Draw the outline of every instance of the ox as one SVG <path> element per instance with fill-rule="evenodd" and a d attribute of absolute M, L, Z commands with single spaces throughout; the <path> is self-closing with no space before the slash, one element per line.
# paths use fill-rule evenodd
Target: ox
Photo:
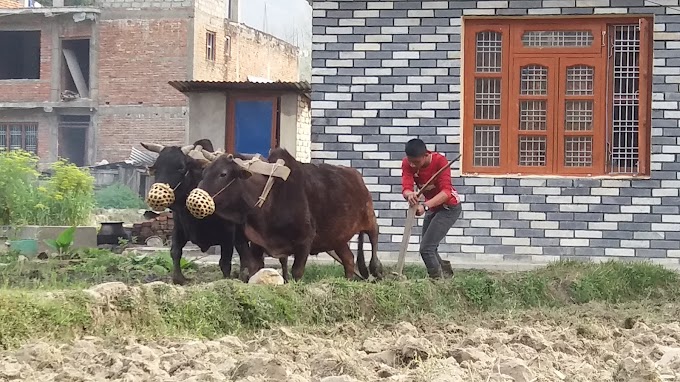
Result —
<path fill-rule="evenodd" d="M 238 223 L 245 223 L 245 235 L 254 243 L 260 246 L 272 257 L 284 258 L 291 254 L 295 257 L 292 269 L 293 278 L 297 281 L 302 278 L 309 254 L 333 251 L 337 253 L 343 265 L 346 277 L 351 280 L 354 275 L 354 257 L 347 242 L 357 233 L 359 237 L 357 260 L 359 271 L 363 278 L 369 277 L 363 252 L 363 234 L 367 234 L 372 245 L 372 255 L 369 266 L 371 274 L 377 278 L 382 278 L 382 265 L 377 256 L 378 228 L 371 195 L 358 171 L 350 168 L 325 164 L 320 165 L 300 163 L 285 149 L 277 148 L 271 150 L 268 160 L 269 164 L 282 163 L 290 170 L 286 180 L 274 178 L 269 194 L 263 191 L 268 183 L 269 176 L 246 170 L 241 161 L 235 160 L 233 155 L 221 155 L 205 168 L 203 178 L 188 200 L 189 211 L 196 216 L 202 217 L 198 211 L 203 207 L 194 201 L 209 197 L 215 205 L 207 214 L 215 214 L 226 220 Z M 263 267 L 261 256 L 255 256 L 258 271 Z"/>
<path fill-rule="evenodd" d="M 187 282 L 181 270 L 180 263 L 184 246 L 190 241 L 199 247 L 204 253 L 212 246 L 221 245 L 221 254 L 219 265 L 224 277 L 230 277 L 233 252 L 235 245 L 240 257 L 240 272 L 242 281 L 247 281 L 249 275 L 245 272 L 248 262 L 252 260 L 248 243 L 243 230 L 243 226 L 224 221 L 216 217 L 205 219 L 195 219 L 186 208 L 185 201 L 190 191 L 197 187 L 200 181 L 203 168 L 209 161 L 205 157 L 206 151 L 213 151 L 212 143 L 208 139 L 198 141 L 193 145 L 181 147 L 177 146 L 164 146 L 156 144 L 141 143 L 144 149 L 160 154 L 149 170 L 156 180 L 146 198 L 157 208 L 170 208 L 173 212 L 174 225 L 171 242 L 171 254 L 173 261 L 172 281 L 177 284 L 183 284 Z M 154 201 L 149 200 L 155 187 L 174 194 L 169 200 Z M 282 270 L 287 279 L 287 259 L 280 259 Z M 248 268 L 250 275 L 255 273 Z M 162 184 L 168 185 L 163 188 Z"/>

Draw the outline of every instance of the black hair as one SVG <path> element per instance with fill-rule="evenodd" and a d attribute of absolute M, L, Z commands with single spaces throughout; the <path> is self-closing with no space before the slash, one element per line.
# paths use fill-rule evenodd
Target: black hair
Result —
<path fill-rule="evenodd" d="M 413 158 L 417 157 L 421 157 L 427 153 L 427 148 L 424 142 L 421 139 L 415 138 L 410 140 L 406 143 L 405 150 L 406 155 Z"/>

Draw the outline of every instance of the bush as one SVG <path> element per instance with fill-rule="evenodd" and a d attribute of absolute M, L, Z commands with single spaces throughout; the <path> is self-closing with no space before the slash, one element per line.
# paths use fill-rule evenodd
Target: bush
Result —
<path fill-rule="evenodd" d="M 98 208 L 123 209 L 141 209 L 146 207 L 144 200 L 130 188 L 124 185 L 116 183 L 95 192 L 95 203 Z"/>
<path fill-rule="evenodd" d="M 94 179 L 88 172 L 62 159 L 52 165 L 52 176 L 44 182 L 39 179 L 37 168 L 38 158 L 32 154 L 22 151 L 0 152 L 0 225 L 79 225 L 84 223 L 88 220 L 94 204 Z"/>

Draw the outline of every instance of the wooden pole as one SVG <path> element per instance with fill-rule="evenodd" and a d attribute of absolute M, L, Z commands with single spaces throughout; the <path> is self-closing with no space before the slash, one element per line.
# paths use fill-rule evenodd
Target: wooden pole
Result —
<path fill-rule="evenodd" d="M 410 206 L 407 215 L 398 259 L 397 268 L 397 273 L 401 276 L 403 273 L 403 269 L 405 261 L 405 257 L 409 242 L 413 226 L 415 221 L 418 204 Z M 443 167 L 434 174 L 423 186 L 417 193 L 416 196 L 418 198 L 422 195 L 423 191 L 433 182 L 436 177 L 442 173 L 445 169 L 449 169 L 452 164 L 458 160 L 461 156 L 460 155 L 448 163 L 447 166 Z"/>

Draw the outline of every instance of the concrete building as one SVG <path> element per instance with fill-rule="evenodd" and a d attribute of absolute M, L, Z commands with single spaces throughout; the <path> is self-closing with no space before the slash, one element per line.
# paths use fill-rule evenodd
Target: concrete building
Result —
<path fill-rule="evenodd" d="M 407 208 L 400 193 L 400 165 L 405 141 L 417 136 L 452 160 L 462 152 L 462 162 L 453 167 L 454 182 L 464 199 L 464 213 L 439 249 L 455 262 L 543 263 L 563 258 L 590 259 L 647 259 L 677 267 L 680 256 L 680 114 L 678 110 L 680 74 L 680 8 L 677 0 L 551 0 L 445 1 L 441 0 L 347 1 L 315 1 L 313 5 L 312 132 L 313 160 L 352 166 L 361 170 L 373 195 L 381 227 L 380 252 L 398 252 Z M 414 236 L 409 251 L 418 253 L 418 236 Z"/>
<path fill-rule="evenodd" d="M 56 2 L 54 7 L 9 9 L 0 9 L 0 47 L 5 53 L 0 58 L 0 149 L 23 148 L 38 153 L 43 161 L 54 161 L 58 155 L 87 166 L 103 159 L 113 162 L 127 158 L 132 147 L 145 140 L 179 145 L 188 141 L 189 101 L 167 83 L 172 80 L 245 81 L 251 76 L 273 80 L 298 81 L 298 48 L 227 18 L 239 4 L 225 0 L 165 0 L 157 1 L 101 0 L 92 7 L 64 7 Z"/>

